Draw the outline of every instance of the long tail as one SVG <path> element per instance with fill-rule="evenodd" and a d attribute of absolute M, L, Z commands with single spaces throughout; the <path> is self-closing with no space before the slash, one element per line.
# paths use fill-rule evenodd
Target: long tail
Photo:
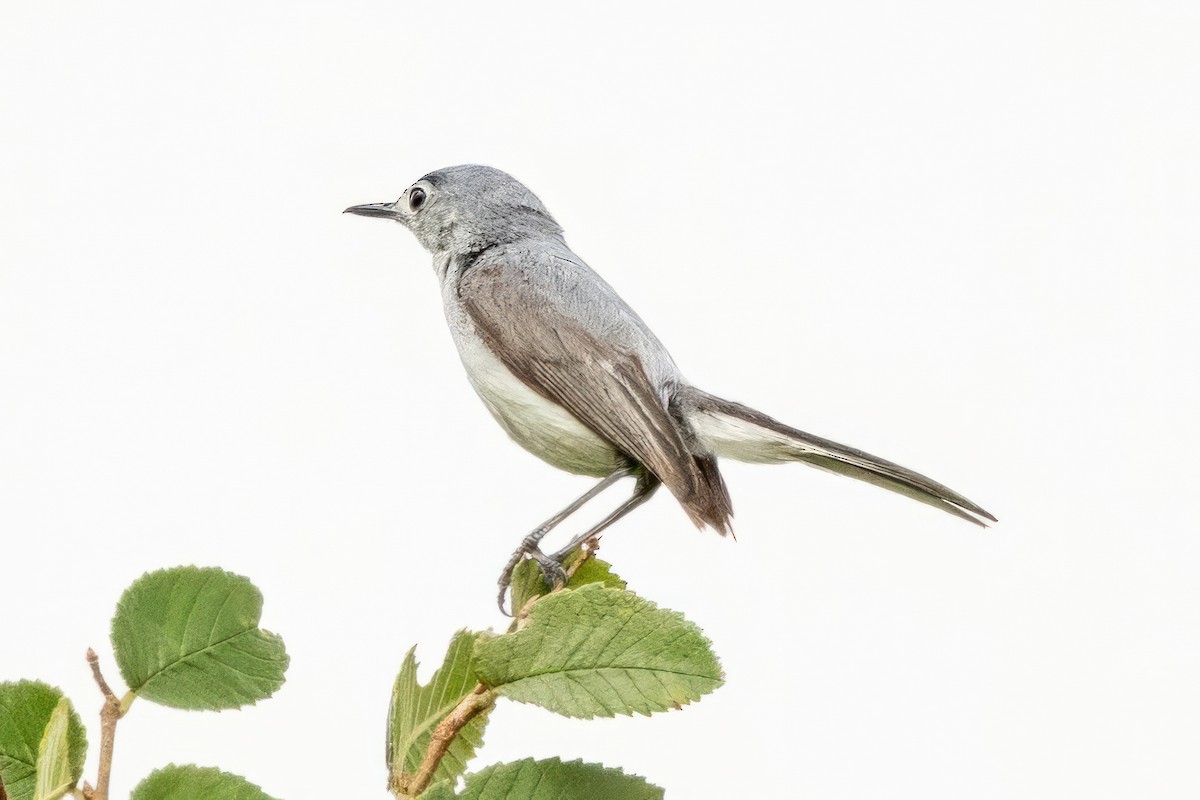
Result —
<path fill-rule="evenodd" d="M 912 498 L 984 527 L 997 519 L 981 507 L 945 486 L 909 469 L 856 449 L 795 429 L 751 408 L 692 389 L 690 422 L 701 441 L 717 455 L 753 463 L 774 463 L 801 461 L 821 469 L 855 478 Z"/>

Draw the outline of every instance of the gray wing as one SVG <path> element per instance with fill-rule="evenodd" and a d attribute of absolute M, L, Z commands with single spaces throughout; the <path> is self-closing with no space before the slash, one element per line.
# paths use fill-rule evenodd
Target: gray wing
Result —
<path fill-rule="evenodd" d="M 672 364 L 663 347 L 605 283 L 585 266 L 549 254 L 527 260 L 476 263 L 460 278 L 457 289 L 458 298 L 488 348 L 521 380 L 544 397 L 564 407 L 583 424 L 664 483 L 698 525 L 708 524 L 724 534 L 731 512 L 730 501 L 712 455 L 691 453 L 681 423 L 669 413 L 665 392 L 648 374 L 648 369 Z"/>

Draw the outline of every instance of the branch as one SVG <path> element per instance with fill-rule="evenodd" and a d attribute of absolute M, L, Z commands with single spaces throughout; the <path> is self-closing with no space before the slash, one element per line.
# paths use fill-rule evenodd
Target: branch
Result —
<path fill-rule="evenodd" d="M 124 713 L 121 700 L 111 690 L 100 669 L 98 656 L 90 647 L 87 652 L 87 660 L 96 683 L 104 697 L 104 704 L 100 711 L 101 737 L 98 772 L 95 789 L 85 786 L 83 794 L 91 800 L 108 800 L 109 787 L 117 723 Z"/>
<path fill-rule="evenodd" d="M 417 772 L 411 775 L 403 773 L 393 776 L 391 789 L 399 800 L 406 800 L 417 797 L 429 787 L 439 766 L 455 737 L 478 715 L 492 706 L 498 694 L 480 682 L 435 728 L 425 754 Z M 586 547 L 581 548 L 579 556 L 567 569 L 568 580 L 586 561 L 595 556 L 599 546 L 598 537 L 584 543 Z M 522 609 L 516 610 L 509 631 L 519 630 L 527 624 L 530 610 L 544 595 L 532 597 Z M 560 591 L 566 587 L 560 584 L 552 588 L 550 593 Z"/>
<path fill-rule="evenodd" d="M 398 799 L 413 798 L 425 791 L 432 782 L 435 773 L 455 737 L 477 716 L 489 708 L 495 702 L 496 694 L 481 683 L 450 712 L 434 729 L 424 757 L 416 773 L 410 778 L 402 775 L 396 788 Z"/>

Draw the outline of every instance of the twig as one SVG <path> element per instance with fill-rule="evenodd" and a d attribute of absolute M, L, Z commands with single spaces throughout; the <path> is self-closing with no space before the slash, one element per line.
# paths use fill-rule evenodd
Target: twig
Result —
<path fill-rule="evenodd" d="M 579 550 L 580 556 L 571 566 L 567 571 L 568 580 L 588 561 L 596 557 L 600 547 L 600 537 L 597 535 L 581 543 Z"/>
<path fill-rule="evenodd" d="M 435 728 L 422 761 L 416 773 L 410 775 L 403 773 L 393 776 L 391 789 L 399 800 L 415 798 L 427 789 L 455 737 L 477 716 L 491 707 L 497 696 L 496 692 L 480 682 Z M 587 561 L 594 557 L 599 547 L 598 537 L 584 543 L 581 554 L 567 570 L 568 580 Z M 527 624 L 529 612 L 534 604 L 545 595 L 533 596 L 521 609 L 516 610 L 510 631 L 518 630 Z M 562 590 L 565 586 L 560 584 L 554 587 L 550 593 Z"/>
<path fill-rule="evenodd" d="M 419 795 L 428 788 L 440 763 L 446 754 L 452 742 L 465 726 L 494 703 L 496 694 L 481 683 L 450 712 L 434 729 L 424 757 L 416 773 L 406 780 L 406 776 L 401 776 L 398 788 L 398 798 L 411 798 Z"/>
<path fill-rule="evenodd" d="M 113 692 L 101 672 L 98 657 L 90 647 L 87 652 L 87 660 L 97 684 L 104 697 L 104 704 L 100 711 L 101 735 L 99 762 L 96 785 L 94 789 L 84 784 L 83 795 L 90 800 L 108 800 L 109 787 L 117 723 L 124 713 L 121 701 Z"/>
<path fill-rule="evenodd" d="M 392 789 L 400 800 L 416 797 L 427 789 L 454 739 L 473 719 L 492 705 L 496 698 L 496 693 L 481 683 L 435 727 L 425 754 L 417 772 L 410 776 L 403 773 L 396 777 Z M 588 541 L 580 556 L 567 570 L 568 580 L 587 561 L 595 556 L 598 546 L 598 538 Z M 511 630 L 518 630 L 527 624 L 529 612 L 534 604 L 545 595 L 539 595 L 532 598 L 515 614 Z M 562 590 L 565 586 L 559 585 L 553 588 L 550 593 Z"/>
<path fill-rule="evenodd" d="M 580 556 L 566 569 L 567 581 L 588 561 L 596 557 L 599 547 L 599 538 L 598 536 L 581 543 Z M 522 629 L 527 623 L 529 614 L 533 606 L 546 595 L 534 595 L 518 610 L 514 609 L 513 623 L 509 630 L 511 632 Z M 555 585 L 548 594 L 552 594 L 565 588 L 565 585 Z"/>

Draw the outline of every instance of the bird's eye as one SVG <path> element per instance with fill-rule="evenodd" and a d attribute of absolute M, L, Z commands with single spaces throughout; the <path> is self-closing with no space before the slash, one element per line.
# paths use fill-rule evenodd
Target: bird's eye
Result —
<path fill-rule="evenodd" d="M 424 204 L 427 198 L 426 192 L 419 187 L 415 187 L 409 191 L 409 199 L 408 201 L 410 210 L 416 212 Z"/>

